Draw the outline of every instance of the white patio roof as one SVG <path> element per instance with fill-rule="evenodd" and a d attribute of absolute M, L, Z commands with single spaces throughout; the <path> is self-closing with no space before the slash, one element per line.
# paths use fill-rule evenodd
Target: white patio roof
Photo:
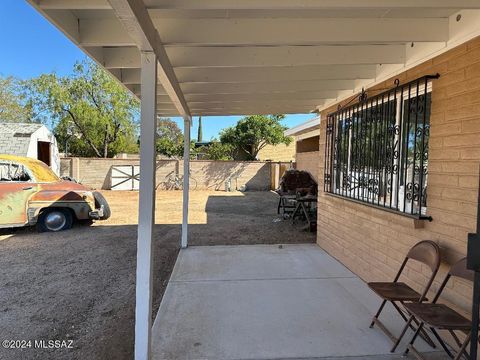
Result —
<path fill-rule="evenodd" d="M 305 113 L 321 108 L 353 93 L 363 86 L 374 83 L 479 34 L 480 0 L 237 0 L 27 0 L 83 50 L 105 68 L 136 95 L 140 96 L 140 51 L 154 51 L 158 59 L 158 79 L 157 110 L 159 114 L 169 116 L 253 114 L 268 113 Z"/>
<path fill-rule="evenodd" d="M 155 148 L 157 115 L 170 116 L 181 115 L 184 119 L 184 143 L 182 249 L 188 246 L 189 154 L 191 115 L 232 115 L 278 113 L 304 113 L 321 109 L 358 91 L 363 86 L 371 85 L 451 48 L 480 34 L 480 0 L 107 0 L 27 0 L 40 12 L 81 48 L 141 99 L 140 180 L 136 294 L 135 360 L 151 359 L 151 339 L 153 228 L 155 221 Z"/>

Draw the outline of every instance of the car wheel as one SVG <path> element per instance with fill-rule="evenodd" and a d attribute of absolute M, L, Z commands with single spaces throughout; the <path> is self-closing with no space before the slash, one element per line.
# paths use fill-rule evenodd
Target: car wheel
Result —
<path fill-rule="evenodd" d="M 103 212 L 104 214 L 101 220 L 105 220 L 108 219 L 111 215 L 111 210 L 106 199 L 105 198 L 100 192 L 96 191 L 93 193 L 95 200 L 95 205 L 97 209 L 101 207 L 103 204 Z"/>
<path fill-rule="evenodd" d="M 73 218 L 72 214 L 68 209 L 58 208 L 54 208 L 52 209 L 46 209 L 42 211 L 38 219 L 37 228 L 39 232 L 55 232 L 70 229 L 73 224 Z"/>

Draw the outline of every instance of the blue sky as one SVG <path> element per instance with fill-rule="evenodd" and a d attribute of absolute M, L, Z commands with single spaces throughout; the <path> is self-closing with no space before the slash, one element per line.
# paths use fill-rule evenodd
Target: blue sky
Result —
<path fill-rule="evenodd" d="M 65 75 L 70 73 L 75 62 L 81 60 L 85 57 L 84 53 L 80 50 L 66 37 L 31 7 L 26 1 L 18 0 L 0 0 L 0 42 L 2 46 L 2 52 L 0 56 L 0 76 L 14 76 L 26 79 L 37 76 L 43 73 L 55 72 L 61 75 Z M 204 140 L 209 140 L 213 137 L 217 137 L 220 130 L 225 127 L 234 125 L 241 117 L 237 116 L 228 116 L 224 117 L 202 117 L 203 131 Z M 314 117 L 312 114 L 299 114 L 297 115 L 288 115 L 283 123 L 290 128 Z M 192 138 L 196 138 L 198 120 L 195 116 L 192 132 Z M 174 118 L 183 128 L 183 120 Z"/>

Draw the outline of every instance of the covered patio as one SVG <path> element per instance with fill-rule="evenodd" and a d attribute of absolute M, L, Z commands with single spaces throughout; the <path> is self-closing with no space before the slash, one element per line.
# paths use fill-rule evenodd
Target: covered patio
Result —
<path fill-rule="evenodd" d="M 379 300 L 364 282 L 315 244 L 293 245 L 266 245 L 191 247 L 181 250 L 153 327 L 152 342 L 152 358 L 156 360 L 177 358 L 184 359 L 338 359 L 348 358 L 378 360 L 383 359 L 402 359 L 401 354 L 390 354 L 391 342 L 377 329 L 369 329 L 371 317 L 378 307 Z M 395 333 L 400 333 L 403 325 L 391 307 L 381 317 Z M 442 353 L 436 352 L 420 340 L 417 345 L 421 351 L 430 352 L 428 359 L 445 359 Z M 401 345 L 402 350 L 413 334 L 409 332 Z"/>
<path fill-rule="evenodd" d="M 136 294 L 135 359 L 216 357 L 223 358 L 293 358 L 341 356 L 385 356 L 388 341 L 367 326 L 375 303 L 360 280 L 317 247 L 301 248 L 226 248 L 188 249 L 189 146 L 185 146 L 182 236 L 179 240 L 183 249 L 152 332 L 152 233 L 154 225 L 156 116 L 180 116 L 184 118 L 185 144 L 189 144 L 192 116 L 320 112 L 361 92 L 364 87 L 376 86 L 381 89 L 385 81 L 424 63 L 431 67 L 432 59 L 480 35 L 480 2 L 475 0 L 428 0 L 422 1 L 378 0 L 293 1 L 283 0 L 260 0 L 244 1 L 222 0 L 28 0 L 31 4 L 92 58 L 104 67 L 133 93 L 141 98 L 141 162 Z M 331 235 L 336 241 L 327 244 L 339 257 L 357 253 L 339 247 L 348 242 L 336 235 Z M 324 209 L 339 208 L 332 198 L 321 195 Z M 363 259 L 358 262 L 359 272 L 366 274 L 372 265 Z M 266 262 L 270 258 L 271 267 L 241 262 L 252 258 Z M 388 275 L 392 273 L 397 263 L 384 255 Z M 336 227 L 334 219 L 327 219 L 323 225 Z M 324 140 L 324 119 L 321 119 L 321 145 Z M 370 251 L 366 245 L 361 253 L 366 259 Z M 209 269 L 209 257 L 219 267 Z M 243 251 L 251 253 L 244 258 L 235 254 Z M 375 223 L 371 228 L 378 234 L 380 226 Z M 409 234 L 406 239 L 412 243 L 417 237 Z M 319 181 L 323 182 L 323 171 L 319 169 Z M 233 273 L 224 272 L 235 266 L 237 270 Z M 229 321 L 239 327 L 228 327 Z M 243 328 L 246 333 L 236 334 Z"/>

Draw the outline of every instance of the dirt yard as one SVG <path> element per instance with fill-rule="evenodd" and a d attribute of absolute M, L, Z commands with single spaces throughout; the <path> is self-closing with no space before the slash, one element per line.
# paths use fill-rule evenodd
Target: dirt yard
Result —
<path fill-rule="evenodd" d="M 69 231 L 54 234 L 48 233 L 38 234 L 32 228 L 0 232 L 0 340 L 32 340 L 31 348 L 16 350 L 0 348 L 0 359 L 131 359 L 133 355 L 133 345 L 135 290 L 136 224 L 137 220 L 138 192 L 104 192 L 112 208 L 112 217 L 108 221 L 96 223 L 92 226 L 80 225 Z M 301 224 L 293 227 L 289 221 L 274 221 L 280 217 L 276 213 L 277 195 L 267 192 L 230 193 L 198 191 L 191 194 L 189 220 L 191 224 L 189 232 L 190 245 L 281 243 L 315 242 L 315 235 L 302 230 Z M 154 253 L 154 313 L 157 310 L 176 259 L 179 247 L 182 199 L 181 192 L 158 192 L 157 201 Z M 73 339 L 73 349 L 33 349 L 35 340 L 62 340 Z"/>

